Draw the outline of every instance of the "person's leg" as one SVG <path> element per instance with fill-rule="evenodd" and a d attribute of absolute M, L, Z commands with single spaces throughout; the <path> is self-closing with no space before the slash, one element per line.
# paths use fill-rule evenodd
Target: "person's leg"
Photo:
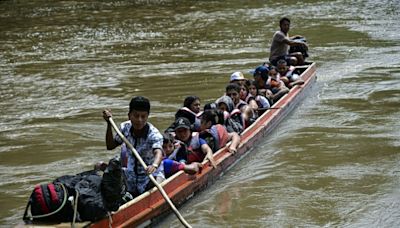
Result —
<path fill-rule="evenodd" d="M 166 178 L 167 178 L 171 176 L 179 171 L 184 169 L 184 164 L 176 161 L 174 160 L 169 159 L 165 159 L 163 160 L 164 174 Z"/>
<path fill-rule="evenodd" d="M 167 178 L 171 176 L 181 170 L 184 170 L 184 172 L 190 174 L 194 174 L 198 172 L 201 170 L 202 164 L 198 162 L 193 162 L 189 164 L 184 164 L 170 159 L 166 159 L 163 161 L 164 167 L 164 171 L 165 175 Z"/>
<path fill-rule="evenodd" d="M 127 191 L 134 197 L 138 197 L 136 196 L 140 195 L 136 187 L 135 176 L 133 172 L 134 171 L 128 170 L 125 168 L 123 168 L 123 173 L 125 184 L 127 188 Z"/>
<path fill-rule="evenodd" d="M 299 65 L 303 65 L 304 63 L 304 58 L 301 52 L 293 52 L 295 53 L 291 53 L 290 55 L 293 59 L 294 56 L 296 59 L 296 63 L 292 65 L 295 65 L 293 66 Z"/>
<path fill-rule="evenodd" d="M 248 105 L 247 105 L 245 110 L 247 118 L 246 120 L 245 118 L 245 123 L 246 127 L 250 126 L 255 120 L 258 116 L 257 111 L 258 107 L 253 108 Z M 256 103 L 255 101 L 254 103 Z"/>
<path fill-rule="evenodd" d="M 271 64 L 274 66 L 277 66 L 277 62 L 282 59 L 286 60 L 287 59 L 287 55 L 282 55 L 284 56 L 279 56 L 279 57 L 273 60 L 271 60 Z"/>

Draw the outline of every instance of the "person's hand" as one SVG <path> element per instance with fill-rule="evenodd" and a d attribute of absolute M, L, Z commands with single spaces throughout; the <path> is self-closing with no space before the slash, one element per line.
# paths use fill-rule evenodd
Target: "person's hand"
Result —
<path fill-rule="evenodd" d="M 110 109 L 107 109 L 103 110 L 103 117 L 106 122 L 109 122 L 109 118 L 113 117 L 112 116 L 111 110 Z"/>
<path fill-rule="evenodd" d="M 237 152 L 236 148 L 234 148 L 230 146 L 228 149 L 228 152 L 232 154 L 235 154 Z"/>
<path fill-rule="evenodd" d="M 187 173 L 191 175 L 193 175 L 197 173 L 201 173 L 201 171 L 203 167 L 202 163 L 197 162 L 193 162 L 189 164 L 185 164 L 184 170 L 186 174 Z"/>
<path fill-rule="evenodd" d="M 148 175 L 153 173 L 157 170 L 158 166 L 154 164 L 147 166 L 147 169 L 146 170 Z"/>
<path fill-rule="evenodd" d="M 217 167 L 217 165 L 214 159 L 215 158 L 210 158 L 209 156 L 208 160 L 209 160 L 212 167 L 216 169 Z"/>

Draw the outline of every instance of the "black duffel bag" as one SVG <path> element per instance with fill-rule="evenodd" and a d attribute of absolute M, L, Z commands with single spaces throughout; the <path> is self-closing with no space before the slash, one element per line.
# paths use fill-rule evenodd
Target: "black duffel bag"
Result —
<path fill-rule="evenodd" d="M 118 210 L 119 206 L 133 198 L 126 192 L 120 162 L 114 158 L 110 160 L 109 165 L 105 170 L 104 175 L 100 175 L 98 171 L 92 170 L 74 175 L 66 175 L 55 179 L 52 183 L 36 185 L 29 199 L 23 218 L 26 223 L 38 222 L 45 223 L 77 222 L 88 221 L 96 221 L 106 216 L 109 211 L 114 211 Z"/>
<path fill-rule="evenodd" d="M 68 175 L 62 176 L 54 180 L 52 183 L 36 185 L 29 199 L 23 218 L 24 221 L 29 222 L 53 223 L 70 222 L 95 221 L 106 216 L 107 215 L 107 211 L 104 206 L 101 191 L 101 186 L 102 176 L 98 175 L 96 171 L 92 170 L 74 175 Z M 28 213 L 30 207 L 30 214 Z"/>
<path fill-rule="evenodd" d="M 304 59 L 308 57 L 309 57 L 308 50 L 309 49 L 302 46 L 290 46 L 289 53 L 297 52 L 301 52 L 304 58 Z M 307 41 L 305 37 L 297 37 L 292 40 L 294 41 L 300 42 L 304 43 L 307 43 Z"/>

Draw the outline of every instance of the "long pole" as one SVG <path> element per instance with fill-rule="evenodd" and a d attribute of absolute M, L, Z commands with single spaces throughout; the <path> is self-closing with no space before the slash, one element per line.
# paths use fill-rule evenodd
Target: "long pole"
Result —
<path fill-rule="evenodd" d="M 162 187 L 155 179 L 152 174 L 148 174 L 148 176 L 153 183 L 158 189 L 164 198 L 168 203 L 182 224 L 186 227 L 191 228 L 190 224 L 185 220 L 170 199 L 163 188 Z M 135 157 L 140 163 L 144 168 L 146 171 L 147 167 L 147 166 L 136 150 L 132 145 L 120 131 L 111 117 L 109 117 L 109 121 L 114 129 L 121 138 L 129 148 L 132 152 Z"/>

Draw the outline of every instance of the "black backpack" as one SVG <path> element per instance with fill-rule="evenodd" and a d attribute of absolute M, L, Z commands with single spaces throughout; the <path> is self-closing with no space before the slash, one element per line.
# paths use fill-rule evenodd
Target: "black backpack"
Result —
<path fill-rule="evenodd" d="M 68 199 L 68 192 L 66 188 L 63 184 L 59 183 L 50 183 L 48 184 L 39 184 L 35 186 L 29 199 L 27 207 L 26 207 L 23 219 L 26 221 L 30 221 L 34 220 L 40 222 L 63 222 L 72 221 L 73 216 L 73 212 L 71 203 Z M 31 214 L 30 216 L 27 215 L 29 206 Z"/>
<path fill-rule="evenodd" d="M 122 168 L 121 163 L 119 159 L 114 158 L 109 161 L 108 166 L 104 172 L 101 184 L 101 193 L 103 197 L 103 201 L 106 208 L 110 211 L 114 211 L 118 210 L 119 206 L 127 202 L 133 198 L 131 194 L 127 190 Z"/>
<path fill-rule="evenodd" d="M 289 50 L 289 53 L 297 52 L 301 52 L 304 58 L 305 58 L 309 57 L 308 50 L 308 48 L 305 48 L 301 46 L 291 46 Z M 298 37 L 292 40 L 299 42 L 307 43 L 307 41 L 305 37 Z"/>
<path fill-rule="evenodd" d="M 69 196 L 73 196 L 75 208 L 71 209 L 76 212 L 75 221 L 96 221 L 106 216 L 107 214 L 107 210 L 103 203 L 103 199 L 101 193 L 101 188 L 102 176 L 98 174 L 95 170 L 91 170 L 75 175 L 68 175 L 57 178 L 53 183 L 60 183 L 64 184 L 69 194 Z M 75 220 L 68 220 L 73 222 Z"/>
<path fill-rule="evenodd" d="M 121 167 L 121 164 L 118 159 L 112 158 L 103 175 L 100 175 L 98 171 L 92 170 L 73 175 L 66 175 L 55 179 L 52 183 L 36 185 L 30 197 L 24 213 L 23 220 L 27 223 L 37 222 L 46 223 L 77 222 L 88 221 L 96 221 L 106 216 L 109 211 L 114 211 L 118 210 L 119 206 L 132 199 L 131 195 L 124 189 L 126 189 Z"/>
<path fill-rule="evenodd" d="M 49 222 L 53 223 L 91 221 L 95 221 L 106 216 L 108 211 L 104 207 L 100 189 L 102 177 L 94 170 L 90 170 L 76 175 L 68 175 L 62 176 L 54 180 L 52 183 L 36 185 L 29 199 L 23 218 L 24 222 Z M 28 212 L 30 207 L 30 215 Z"/>
<path fill-rule="evenodd" d="M 230 118 L 226 119 L 225 125 L 227 129 L 227 131 L 231 133 L 231 132 L 235 132 L 239 134 L 244 131 L 242 124 L 241 124 L 239 119 L 237 118 Z"/>

